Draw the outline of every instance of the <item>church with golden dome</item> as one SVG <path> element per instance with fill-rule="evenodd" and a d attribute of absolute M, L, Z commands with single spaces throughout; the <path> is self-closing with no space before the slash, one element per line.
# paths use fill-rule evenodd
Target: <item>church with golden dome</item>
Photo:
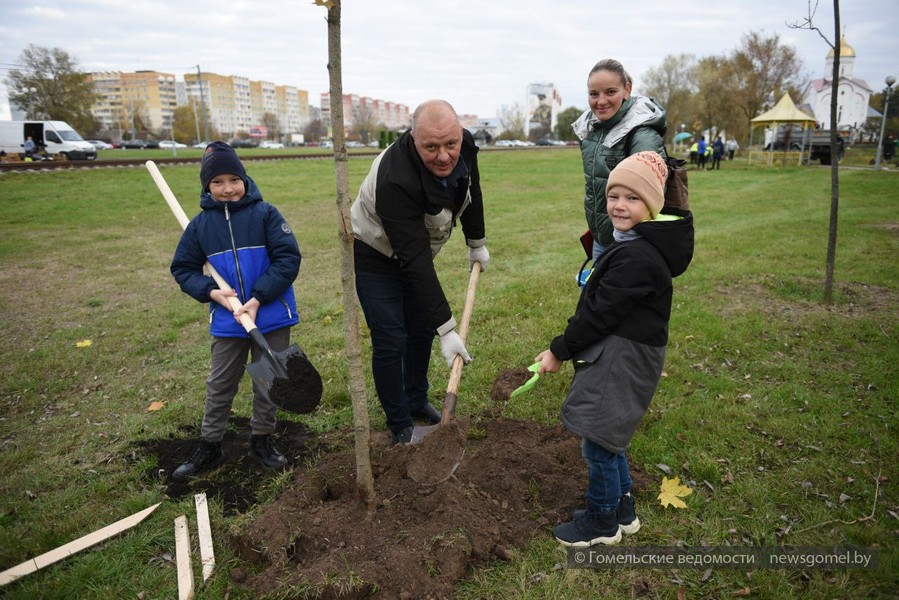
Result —
<path fill-rule="evenodd" d="M 868 115 L 868 109 L 872 90 L 864 80 L 852 78 L 856 59 L 856 52 L 848 43 L 844 34 L 840 41 L 840 58 L 838 92 L 837 125 L 839 129 L 850 131 L 850 138 L 854 141 L 864 126 Z M 831 108 L 833 63 L 835 54 L 833 48 L 827 54 L 824 77 L 812 80 L 808 85 L 803 96 L 803 103 L 810 108 L 820 128 L 831 129 L 830 114 Z"/>

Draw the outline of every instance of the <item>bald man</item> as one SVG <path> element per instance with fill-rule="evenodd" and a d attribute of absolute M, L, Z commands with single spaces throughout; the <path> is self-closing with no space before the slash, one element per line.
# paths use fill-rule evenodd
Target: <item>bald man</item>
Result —
<path fill-rule="evenodd" d="M 456 330 L 454 317 L 434 268 L 434 258 L 448 240 L 457 221 L 461 223 L 469 253 L 469 269 L 478 261 L 483 272 L 489 261 L 485 235 L 484 212 L 477 160 L 478 149 L 469 131 L 463 129 L 452 106 L 444 100 L 428 100 L 415 109 L 411 128 L 375 159 L 351 209 L 357 294 L 372 336 L 372 369 L 376 390 L 389 427 L 397 443 L 410 443 L 414 417 L 434 424 L 440 421 L 440 413 L 428 402 L 428 369 L 434 336 L 439 336 L 443 356 L 450 368 L 457 353 L 468 363 L 471 358 Z"/>

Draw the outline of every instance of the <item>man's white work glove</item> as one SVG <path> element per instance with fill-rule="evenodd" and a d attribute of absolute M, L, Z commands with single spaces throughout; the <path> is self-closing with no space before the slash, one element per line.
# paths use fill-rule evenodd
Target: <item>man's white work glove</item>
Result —
<path fill-rule="evenodd" d="M 447 362 L 448 367 L 451 369 L 456 355 L 461 355 L 465 364 L 471 362 L 471 358 L 461 338 L 453 329 L 447 333 L 440 336 L 441 352 Z"/>
<path fill-rule="evenodd" d="M 479 262 L 481 272 L 486 271 L 490 258 L 490 256 L 486 246 L 481 246 L 474 248 L 470 248 L 469 254 L 470 266 L 469 271 L 471 271 L 475 262 Z"/>

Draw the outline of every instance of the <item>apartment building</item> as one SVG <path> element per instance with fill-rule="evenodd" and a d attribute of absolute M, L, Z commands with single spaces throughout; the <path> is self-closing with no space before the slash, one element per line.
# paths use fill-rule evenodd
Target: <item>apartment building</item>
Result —
<path fill-rule="evenodd" d="M 390 130 L 399 131 L 408 128 L 411 123 L 411 113 L 408 106 L 390 101 L 363 97 L 353 94 L 343 94 L 342 101 L 345 127 L 349 131 L 362 122 Z M 330 124 L 330 94 L 327 92 L 320 95 L 321 118 L 324 123 Z"/>
<path fill-rule="evenodd" d="M 134 133 L 140 128 L 147 128 L 157 131 L 171 131 L 177 100 L 175 76 L 173 74 L 154 71 L 138 71 L 133 73 L 113 72 L 95 72 L 88 75 L 100 97 L 91 109 L 92 114 L 102 123 L 105 129 L 121 133 L 127 131 Z"/>
<path fill-rule="evenodd" d="M 562 99 L 552 83 L 534 83 L 527 86 L 527 96 L 525 126 L 525 133 L 529 138 L 532 131 L 541 136 L 551 136 L 557 124 L 557 118 L 562 106 Z"/>
<path fill-rule="evenodd" d="M 124 132 L 131 132 L 132 138 L 139 132 L 149 130 L 159 134 L 170 135 L 176 107 L 189 104 L 200 107 L 198 117 L 202 120 L 204 111 L 208 126 L 224 138 L 231 138 L 262 125 L 264 113 L 276 114 L 281 134 L 301 133 L 310 121 L 309 93 L 305 90 L 264 81 L 255 81 L 239 76 L 225 76 L 214 73 L 185 73 L 182 82 L 177 82 L 174 74 L 155 71 L 138 71 L 133 73 L 119 72 L 96 72 L 87 74 L 100 98 L 90 110 L 112 136 L 122 137 Z"/>

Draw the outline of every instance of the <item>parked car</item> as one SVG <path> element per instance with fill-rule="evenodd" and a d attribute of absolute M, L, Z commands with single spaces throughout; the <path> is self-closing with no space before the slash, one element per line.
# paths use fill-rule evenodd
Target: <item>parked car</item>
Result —
<path fill-rule="evenodd" d="M 98 150 L 102 150 L 111 149 L 115 146 L 102 140 L 86 140 L 90 143 Z"/>
<path fill-rule="evenodd" d="M 199 149 L 204 149 L 212 142 L 206 141 L 202 141 L 192 145 L 192 148 Z"/>
<path fill-rule="evenodd" d="M 160 148 L 169 149 L 174 148 L 179 149 L 188 147 L 185 144 L 177 142 L 173 142 L 172 140 L 160 140 L 158 146 Z"/>
<path fill-rule="evenodd" d="M 148 149 L 156 149 L 160 148 L 160 144 L 158 140 L 147 140 L 145 141 L 145 145 L 144 147 Z"/>
<path fill-rule="evenodd" d="M 120 147 L 126 149 L 142 149 L 146 147 L 146 141 L 139 139 L 132 139 L 130 140 L 126 140 L 122 142 Z"/>
<path fill-rule="evenodd" d="M 260 143 L 259 148 L 270 149 L 284 149 L 284 144 L 279 142 L 268 140 L 266 140 Z"/>
<path fill-rule="evenodd" d="M 252 139 L 239 139 L 233 139 L 229 144 L 234 148 L 253 148 L 257 147 L 256 141 Z"/>

